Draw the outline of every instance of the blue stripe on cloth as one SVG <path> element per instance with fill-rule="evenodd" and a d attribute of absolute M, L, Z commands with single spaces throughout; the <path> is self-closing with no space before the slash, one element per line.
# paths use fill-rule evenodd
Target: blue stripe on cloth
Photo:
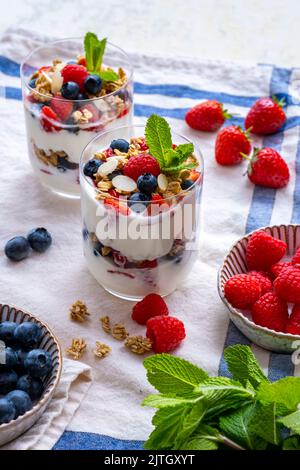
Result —
<path fill-rule="evenodd" d="M 294 375 L 294 365 L 291 359 L 291 355 L 272 353 L 270 356 L 268 378 L 272 381 L 276 381 L 284 377 Z"/>
<path fill-rule="evenodd" d="M 20 76 L 20 64 L 4 56 L 0 55 L 0 72 L 9 76 L 18 77 Z"/>
<path fill-rule="evenodd" d="M 129 440 L 123 440 L 114 438 L 107 436 L 94 433 L 81 432 L 65 431 L 57 442 L 53 448 L 53 450 L 143 450 L 143 441 Z"/>
<path fill-rule="evenodd" d="M 300 223 L 300 140 L 299 138 L 296 156 L 295 169 L 296 174 L 295 185 L 294 195 L 293 210 L 291 223 Z"/>

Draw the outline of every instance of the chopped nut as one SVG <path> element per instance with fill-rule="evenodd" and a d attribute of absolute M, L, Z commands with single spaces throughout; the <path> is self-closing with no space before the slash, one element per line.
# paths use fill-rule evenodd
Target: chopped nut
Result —
<path fill-rule="evenodd" d="M 105 357 L 111 352 L 111 348 L 107 345 L 103 343 L 97 341 L 96 343 L 96 347 L 93 351 L 94 355 L 99 358 L 101 359 Z"/>
<path fill-rule="evenodd" d="M 110 320 L 108 316 L 103 316 L 105 317 L 101 317 L 100 319 L 101 325 L 102 323 L 102 328 L 105 332 L 109 334 L 111 333 Z"/>
<path fill-rule="evenodd" d="M 97 187 L 98 187 L 100 191 L 107 192 L 108 192 L 109 189 L 113 188 L 113 185 L 111 181 L 102 181 L 104 180 L 97 182 Z"/>
<path fill-rule="evenodd" d="M 112 251 L 111 247 L 105 246 L 104 245 L 101 249 L 101 252 L 102 256 L 108 256 L 111 252 Z"/>
<path fill-rule="evenodd" d="M 71 345 L 66 351 L 66 353 L 70 355 L 73 359 L 77 360 L 80 359 L 86 348 L 86 342 L 81 338 L 75 338 L 77 339 L 73 339 Z"/>
<path fill-rule="evenodd" d="M 182 180 L 188 179 L 190 176 L 190 170 L 186 169 L 185 169 L 181 170 L 181 171 L 179 175 Z"/>
<path fill-rule="evenodd" d="M 53 62 L 53 66 L 57 66 L 55 65 L 59 64 L 63 62 L 59 59 L 54 59 Z"/>
<path fill-rule="evenodd" d="M 90 314 L 89 313 L 87 309 L 87 307 L 82 301 L 78 300 L 74 303 L 73 303 L 70 309 L 70 313 L 71 319 L 75 321 L 84 322 Z"/>
<path fill-rule="evenodd" d="M 121 341 L 125 340 L 128 336 L 129 335 L 124 325 L 120 324 L 115 324 L 112 330 L 112 336 L 116 339 Z"/>
<path fill-rule="evenodd" d="M 139 336 L 130 336 L 126 339 L 125 344 L 125 346 L 132 352 L 140 355 L 149 352 L 152 348 L 152 344 L 151 340 L 145 337 Z"/>
<path fill-rule="evenodd" d="M 170 192 L 176 195 L 180 193 L 181 191 L 181 187 L 180 182 L 176 181 L 173 181 L 169 183 L 167 188 L 167 192 Z"/>

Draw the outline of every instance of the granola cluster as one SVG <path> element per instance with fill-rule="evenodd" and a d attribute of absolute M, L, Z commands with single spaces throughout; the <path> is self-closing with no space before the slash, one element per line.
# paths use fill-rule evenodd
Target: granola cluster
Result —
<path fill-rule="evenodd" d="M 69 160 L 69 157 L 66 152 L 62 150 L 58 151 L 55 151 L 51 149 L 47 150 L 42 149 L 37 147 L 33 141 L 33 149 L 36 156 L 41 162 L 47 166 L 51 166 L 57 168 L 59 171 L 64 172 L 71 168 L 73 170 L 78 169 L 79 165 Z"/>

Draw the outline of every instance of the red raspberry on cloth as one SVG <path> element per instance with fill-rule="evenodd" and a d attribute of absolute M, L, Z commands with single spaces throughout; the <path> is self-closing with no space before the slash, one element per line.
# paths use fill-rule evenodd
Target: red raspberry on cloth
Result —
<path fill-rule="evenodd" d="M 272 290 L 273 286 L 271 281 L 267 274 L 265 272 L 257 271 L 251 271 L 250 273 L 249 271 L 249 276 L 254 278 L 257 279 L 260 284 L 261 288 L 261 295 L 263 295 L 271 290 Z"/>
<path fill-rule="evenodd" d="M 152 342 L 152 346 L 155 353 L 166 353 L 175 349 L 182 341 L 186 336 L 185 332 L 185 328 L 183 322 L 177 318 L 165 315 L 152 317 L 147 322 L 147 328 L 146 335 Z"/>
<path fill-rule="evenodd" d="M 274 284 L 275 290 L 278 296 L 282 299 L 290 303 L 300 304 L 300 269 L 294 265 L 283 270 L 277 278 L 275 279 Z"/>
<path fill-rule="evenodd" d="M 291 263 L 295 265 L 296 264 L 300 264 L 300 247 L 299 247 L 296 252 L 291 261 Z"/>
<path fill-rule="evenodd" d="M 276 239 L 267 233 L 263 231 L 259 231 L 252 234 L 249 239 L 246 250 L 246 259 L 249 270 L 266 271 L 273 265 L 281 260 L 284 255 L 286 251 L 287 247 L 286 243 L 280 240 Z"/>
<path fill-rule="evenodd" d="M 80 86 L 80 90 L 84 92 L 84 82 L 86 78 L 88 75 L 87 69 L 83 65 L 75 64 L 68 64 L 61 70 L 61 74 L 65 83 L 71 81 L 75 82 L 76 83 Z"/>
<path fill-rule="evenodd" d="M 279 332 L 285 332 L 288 319 L 288 307 L 286 303 L 278 297 L 278 295 L 274 292 L 269 292 L 264 295 L 253 305 L 252 310 L 252 317 L 253 321 L 257 324 Z"/>
<path fill-rule="evenodd" d="M 286 333 L 297 335 L 300 335 L 300 305 L 295 305 L 289 318 L 286 327 Z"/>
<path fill-rule="evenodd" d="M 272 274 L 276 277 L 278 277 L 281 272 L 288 267 L 289 267 L 292 265 L 291 262 L 279 262 L 271 266 L 270 270 Z"/>
<path fill-rule="evenodd" d="M 147 321 L 151 318 L 157 316 L 168 315 L 169 312 L 168 307 L 164 300 L 159 294 L 151 293 L 145 297 L 134 306 L 132 312 L 132 319 L 141 325 L 146 325 Z"/>
<path fill-rule="evenodd" d="M 123 169 L 123 174 L 130 177 L 136 181 L 140 175 L 146 173 L 150 173 L 157 177 L 161 173 L 160 167 L 156 159 L 152 156 L 148 154 L 149 155 L 140 155 L 135 157 L 131 157 L 128 162 Z"/>
<path fill-rule="evenodd" d="M 236 308 L 245 309 L 249 308 L 258 300 L 261 295 L 262 291 L 261 284 L 260 285 L 261 280 L 257 280 L 256 276 L 251 276 L 247 274 L 237 274 L 230 278 L 225 284 L 224 290 L 225 296 L 232 306 Z"/>
<path fill-rule="evenodd" d="M 50 121 L 54 121 L 58 122 L 60 121 L 58 116 L 54 110 L 53 110 L 48 106 L 43 106 L 42 110 L 41 111 L 41 118 L 40 116 L 42 126 L 46 132 L 51 132 L 54 130 L 61 130 L 60 126 L 56 126 L 53 122 Z"/>
<path fill-rule="evenodd" d="M 66 100 L 62 97 L 59 95 L 51 99 L 50 106 L 52 110 L 56 113 L 61 121 L 66 121 L 70 116 L 73 110 L 73 104 L 70 100 Z"/>

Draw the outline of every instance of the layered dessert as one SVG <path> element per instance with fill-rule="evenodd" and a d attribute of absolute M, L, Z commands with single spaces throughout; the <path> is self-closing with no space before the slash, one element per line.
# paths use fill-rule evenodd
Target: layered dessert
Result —
<path fill-rule="evenodd" d="M 56 192 L 68 196 L 79 197 L 79 161 L 82 150 L 97 133 L 117 127 L 130 124 L 132 119 L 132 93 L 131 66 L 125 53 L 116 47 L 109 44 L 105 39 L 99 40 L 95 34 L 87 33 L 83 41 L 75 40 L 59 41 L 36 50 L 25 60 L 21 67 L 23 82 L 23 95 L 29 154 L 32 165 L 40 180 L 44 185 Z"/>
<path fill-rule="evenodd" d="M 179 286 L 189 272 L 196 258 L 197 244 L 199 232 L 199 209 L 202 181 L 202 156 L 186 138 L 172 133 L 167 122 L 160 116 L 153 115 L 149 118 L 146 126 L 131 126 L 102 134 L 92 141 L 84 151 L 81 163 L 81 195 L 83 227 L 84 251 L 89 270 L 100 284 L 108 291 L 123 298 L 134 300 L 139 299 L 151 292 L 167 295 Z"/>

